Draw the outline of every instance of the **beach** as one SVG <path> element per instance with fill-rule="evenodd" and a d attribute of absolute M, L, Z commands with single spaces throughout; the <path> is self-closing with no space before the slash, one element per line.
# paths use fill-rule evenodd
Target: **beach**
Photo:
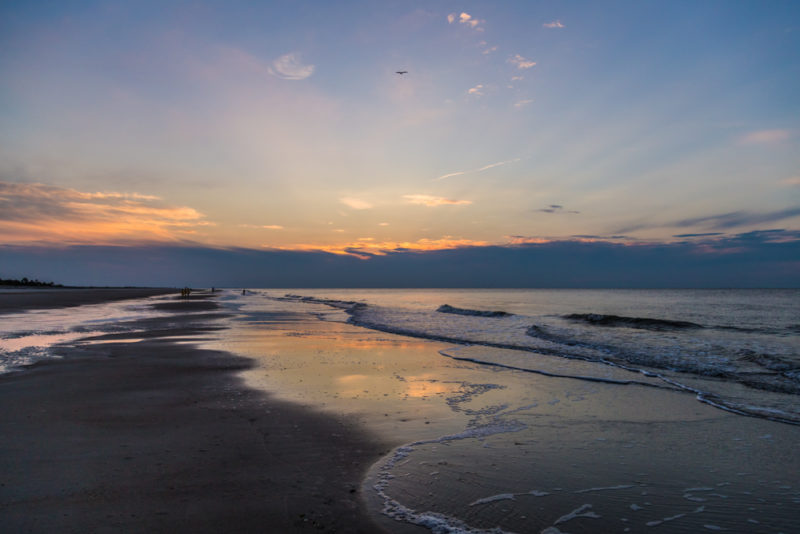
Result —
<path fill-rule="evenodd" d="M 187 300 L 169 294 L 131 301 L 136 306 L 112 309 L 123 321 L 69 327 L 76 337 L 54 344 L 38 362 L 0 376 L 0 456 L 4 475 L 0 487 L 0 525 L 4 531 L 383 532 L 571 532 L 790 532 L 798 520 L 800 458 L 796 453 L 800 425 L 735 413 L 721 404 L 741 384 L 662 368 L 647 370 L 561 356 L 549 345 L 540 353 L 514 348 L 515 325 L 529 325 L 532 317 L 511 293 L 382 292 L 254 290 L 242 295 L 238 291 L 196 292 Z M 555 294 L 566 311 L 576 302 L 613 301 L 614 295 Z M 677 387 L 679 379 L 698 387 L 717 387 L 712 398 Z M 761 391 L 750 400 L 792 407 L 792 399 L 765 397 Z M 638 340 L 680 339 L 674 330 L 658 330 Z M 72 309 L 92 319 L 101 313 L 90 305 Z M 557 330 L 549 323 L 535 332 L 537 336 Z M 458 305 L 436 310 L 443 300 Z M 569 350 L 589 350 L 570 341 Z M 494 314 L 500 306 L 515 313 Z M 455 331 L 470 342 L 457 342 Z"/>
<path fill-rule="evenodd" d="M 144 322 L 135 334 L 109 334 L 84 347 L 59 347 L 63 359 L 40 362 L 21 371 L 0 376 L 0 530 L 7 532 L 312 532 L 370 532 L 376 529 L 360 504 L 362 472 L 389 448 L 346 418 L 319 414 L 246 387 L 236 374 L 252 365 L 247 359 L 182 343 L 213 332 L 219 313 L 211 300 L 202 297 L 164 302 L 171 315 Z M 72 291 L 60 296 L 59 305 L 99 302 L 105 295 L 139 297 L 164 291 L 120 290 L 100 293 Z M 5 303 L 4 311 L 25 309 L 25 299 L 16 295 L 16 309 Z M 40 295 L 30 293 L 36 306 Z"/>

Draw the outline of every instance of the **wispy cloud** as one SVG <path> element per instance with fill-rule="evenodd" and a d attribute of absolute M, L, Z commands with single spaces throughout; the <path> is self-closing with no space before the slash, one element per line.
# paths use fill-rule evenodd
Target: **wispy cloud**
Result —
<path fill-rule="evenodd" d="M 364 210 L 373 208 L 372 204 L 366 201 L 359 199 L 351 197 L 344 197 L 339 199 L 341 203 L 342 203 L 353 209 L 360 210 Z"/>
<path fill-rule="evenodd" d="M 213 225 L 199 212 L 192 208 L 168 205 L 156 196 L 122 192 L 85 192 L 42 184 L 25 184 L 0 182 L 0 243 L 43 242 L 63 244 L 76 243 L 88 243 L 101 244 L 126 242 L 171 241 L 183 239 L 196 232 L 195 228 Z"/>
<path fill-rule="evenodd" d="M 546 28 L 552 28 L 550 29 L 561 28 L 565 28 L 565 26 L 560 20 L 556 20 L 551 22 L 545 23 L 542 26 Z"/>
<path fill-rule="evenodd" d="M 520 108 L 526 106 L 534 101 L 531 99 L 525 99 L 523 100 L 517 101 L 514 105 L 515 107 Z"/>
<path fill-rule="evenodd" d="M 536 210 L 536 211 L 546 213 L 550 213 L 552 214 L 557 213 L 572 214 L 576 214 L 580 213 L 579 211 L 567 210 L 561 205 L 552 204 L 547 207 Z"/>
<path fill-rule="evenodd" d="M 465 12 L 461 12 L 460 14 L 452 13 L 447 15 L 448 24 L 452 24 L 456 22 L 463 24 L 472 28 L 478 31 L 483 31 L 482 24 L 486 21 L 478 19 Z"/>
<path fill-rule="evenodd" d="M 725 229 L 755 224 L 770 223 L 793 217 L 800 216 L 800 207 L 795 207 L 782 210 L 764 213 L 759 213 L 743 211 L 739 211 L 709 216 L 685 219 L 675 222 L 673 226 L 682 227 L 701 226 L 705 226 L 711 229 Z"/>
<path fill-rule="evenodd" d="M 436 207 L 446 205 L 467 205 L 472 204 L 472 201 L 466 200 L 456 200 L 423 194 L 411 194 L 402 196 L 408 201 L 413 204 L 423 205 L 429 207 Z"/>
<path fill-rule="evenodd" d="M 465 171 L 458 171 L 451 173 L 445 174 L 433 179 L 433 181 L 438 181 L 446 179 L 452 177 L 467 174 L 475 173 L 484 171 L 493 168 L 508 164 L 517 162 L 521 160 L 521 158 L 514 158 L 514 159 L 502 161 L 494 163 L 489 164 L 479 168 Z"/>
<path fill-rule="evenodd" d="M 687 218 L 679 220 L 656 223 L 637 222 L 615 229 L 614 233 L 628 233 L 640 230 L 647 230 L 661 228 L 682 228 L 697 227 L 698 229 L 715 231 L 775 222 L 800 216 L 800 206 L 768 212 L 737 211 L 698 217 Z"/>
<path fill-rule="evenodd" d="M 536 65 L 536 62 L 530 60 L 524 57 L 519 54 L 516 54 L 508 59 L 507 62 L 517 66 L 517 68 L 521 70 L 528 69 Z"/>
<path fill-rule="evenodd" d="M 798 177 L 792 177 L 779 181 L 779 185 L 787 187 L 793 187 L 800 186 L 800 176 L 796 176 Z"/>
<path fill-rule="evenodd" d="M 243 224 L 237 225 L 243 228 L 258 229 L 281 230 L 285 228 L 280 225 L 261 225 Z"/>
<path fill-rule="evenodd" d="M 533 236 L 515 235 L 507 235 L 506 238 L 511 245 L 534 244 L 538 244 L 549 243 L 551 240 L 547 238 Z"/>
<path fill-rule="evenodd" d="M 679 234 L 673 235 L 673 237 L 680 238 L 708 237 L 713 236 L 719 236 L 724 235 L 724 233 L 718 232 L 708 232 L 704 233 L 695 233 Z"/>
<path fill-rule="evenodd" d="M 310 77 L 313 73 L 315 66 L 310 64 L 303 64 L 301 54 L 294 52 L 281 56 L 272 62 L 269 72 L 274 75 L 284 79 L 293 80 L 302 80 Z"/>
<path fill-rule="evenodd" d="M 490 47 L 485 48 L 482 52 L 482 54 L 487 55 L 492 53 L 498 50 L 498 46 L 495 45 Z"/>
<path fill-rule="evenodd" d="M 740 138 L 740 143 L 745 144 L 769 144 L 778 143 L 786 140 L 790 137 L 791 133 L 789 130 L 781 129 L 772 129 L 770 130 L 761 130 L 748 133 Z"/>
<path fill-rule="evenodd" d="M 467 91 L 468 94 L 478 96 L 483 96 L 484 93 L 482 92 L 484 87 L 482 84 L 478 84 Z"/>

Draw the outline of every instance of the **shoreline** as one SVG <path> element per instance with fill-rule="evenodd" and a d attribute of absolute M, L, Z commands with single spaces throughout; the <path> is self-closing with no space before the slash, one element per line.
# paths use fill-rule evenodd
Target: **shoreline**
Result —
<path fill-rule="evenodd" d="M 21 371 L 0 376 L 0 470 L 5 474 L 0 486 L 0 527 L 7 531 L 52 532 L 120 530 L 158 532 L 281 531 L 378 532 L 382 530 L 368 515 L 360 487 L 366 471 L 393 447 L 366 432 L 354 419 L 319 413 L 246 386 L 239 373 L 254 366 L 249 358 L 196 346 L 197 335 L 218 328 L 211 321 L 220 314 L 211 300 L 200 297 L 168 303 L 171 316 L 142 322 L 147 331 L 97 336 L 90 345 L 57 348 L 63 359 L 38 362 Z M 103 302 L 103 296 L 117 299 L 170 293 L 175 290 L 88 290 L 92 295 L 70 295 L 57 301 L 63 306 Z"/>
<path fill-rule="evenodd" d="M 141 298 L 176 293 L 180 290 L 173 288 L 74 288 L 70 287 L 58 288 L 14 287 L 0 290 L 0 314 L 23 312 L 35 309 L 60 308 L 71 307 L 89 304 L 98 304 L 115 301 Z"/>

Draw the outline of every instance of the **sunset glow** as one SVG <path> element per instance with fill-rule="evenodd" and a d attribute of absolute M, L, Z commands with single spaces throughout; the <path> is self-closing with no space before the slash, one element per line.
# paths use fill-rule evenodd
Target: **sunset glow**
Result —
<path fill-rule="evenodd" d="M 783 239 L 800 240 L 798 61 L 800 8 L 790 2 L 766 7 L 754 2 L 658 3 L 623 2 L 611 10 L 590 1 L 561 5 L 533 2 L 439 6 L 427 2 L 320 4 L 233 3 L 229 5 L 90 1 L 47 6 L 10 2 L 0 8 L 0 192 L 0 245 L 171 245 L 243 250 L 322 252 L 360 257 L 468 248 L 530 246 L 552 243 L 665 244 L 689 241 L 717 242 L 756 232 L 783 231 Z"/>

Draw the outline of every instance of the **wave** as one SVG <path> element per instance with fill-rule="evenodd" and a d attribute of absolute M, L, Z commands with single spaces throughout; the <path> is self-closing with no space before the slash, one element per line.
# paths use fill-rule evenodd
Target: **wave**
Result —
<path fill-rule="evenodd" d="M 517 314 L 496 315 L 480 310 L 464 310 L 445 305 L 434 312 L 387 307 L 354 301 L 287 295 L 280 300 L 327 305 L 346 312 L 350 324 L 383 332 L 461 345 L 513 350 L 610 366 L 634 374 L 632 379 L 606 379 L 497 362 L 490 359 L 456 356 L 449 351 L 440 354 L 454 359 L 550 376 L 620 384 L 655 385 L 635 378 L 637 374 L 695 394 L 700 401 L 729 412 L 793 424 L 800 424 L 800 414 L 793 408 L 776 408 L 775 401 L 781 406 L 796 406 L 793 400 L 761 397 L 755 393 L 800 395 L 800 367 L 791 355 L 766 354 L 761 350 L 732 350 L 723 346 L 711 346 L 703 340 L 686 339 L 659 346 L 651 340 L 663 338 L 659 335 L 640 345 L 639 340 L 620 342 L 617 335 L 592 336 L 583 329 L 566 329 L 555 326 L 529 323 L 536 318 Z M 720 327 L 705 327 L 691 322 L 597 314 L 573 314 L 555 316 L 593 326 L 595 320 L 603 326 L 622 326 L 652 331 L 695 331 L 712 332 Z M 741 400 L 738 392 L 727 385 L 738 384 L 754 392 L 751 402 Z M 494 321 L 495 317 L 508 317 L 502 321 Z"/>
<path fill-rule="evenodd" d="M 620 316 L 614 315 L 587 313 L 589 314 L 571 314 L 563 316 L 565 319 L 587 323 L 597 326 L 612 327 L 624 327 L 659 331 L 670 330 L 703 329 L 702 325 L 686 321 Z"/>
<path fill-rule="evenodd" d="M 514 315 L 504 311 L 486 311 L 458 308 L 445 304 L 438 307 L 436 311 L 442 313 L 446 313 L 470 316 L 485 317 L 508 317 Z"/>

